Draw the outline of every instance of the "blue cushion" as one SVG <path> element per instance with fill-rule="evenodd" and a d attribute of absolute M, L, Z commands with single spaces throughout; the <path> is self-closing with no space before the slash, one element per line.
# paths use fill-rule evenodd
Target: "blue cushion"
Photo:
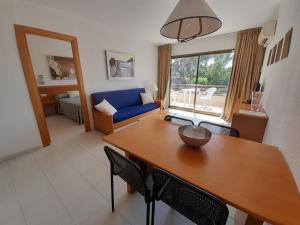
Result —
<path fill-rule="evenodd" d="M 114 91 L 102 92 L 93 93 L 91 96 L 93 105 L 95 105 L 99 103 L 104 99 L 105 99 L 113 106 L 118 110 L 129 106 L 137 105 L 142 104 L 142 99 L 141 101 L 140 93 L 145 93 L 145 89 L 143 88 L 138 88 L 134 89 L 131 89 Z"/>
<path fill-rule="evenodd" d="M 113 119 L 114 123 L 116 123 L 127 119 L 144 113 L 155 109 L 160 108 L 154 103 L 148 103 L 150 104 L 142 105 L 137 105 L 131 106 L 124 108 L 120 109 L 119 111 L 114 114 Z"/>

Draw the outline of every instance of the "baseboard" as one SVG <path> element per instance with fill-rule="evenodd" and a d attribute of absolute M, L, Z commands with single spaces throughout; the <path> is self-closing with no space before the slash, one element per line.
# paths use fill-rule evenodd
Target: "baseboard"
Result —
<path fill-rule="evenodd" d="M 1 158 L 0 159 L 0 163 L 6 161 L 13 159 L 26 154 L 31 153 L 38 150 L 42 148 L 42 146 L 38 146 L 36 147 L 35 147 L 25 150 L 21 152 L 12 154 L 7 156 L 5 156 Z"/>

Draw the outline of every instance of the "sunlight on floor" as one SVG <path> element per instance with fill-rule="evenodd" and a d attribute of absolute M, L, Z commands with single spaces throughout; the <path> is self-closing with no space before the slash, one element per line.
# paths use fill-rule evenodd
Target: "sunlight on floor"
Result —
<path fill-rule="evenodd" d="M 193 120 L 195 124 L 197 124 L 201 121 L 207 121 L 221 124 L 228 125 L 228 123 L 224 120 L 219 117 L 215 116 L 208 115 L 196 113 L 185 111 L 176 109 L 172 109 L 170 108 L 166 110 L 172 115 L 175 115 L 180 117 L 180 116 L 185 118 Z"/>

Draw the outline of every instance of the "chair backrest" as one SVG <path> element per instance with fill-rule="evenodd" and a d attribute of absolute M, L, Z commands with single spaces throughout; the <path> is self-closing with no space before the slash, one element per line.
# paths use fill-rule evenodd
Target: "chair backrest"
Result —
<path fill-rule="evenodd" d="M 150 197 L 146 185 L 143 172 L 139 166 L 132 161 L 128 159 L 127 159 L 123 156 L 109 147 L 105 145 L 104 150 L 110 162 L 111 167 L 111 171 L 113 174 L 118 176 L 133 187 L 133 188 L 139 192 L 147 198 Z"/>
<path fill-rule="evenodd" d="M 206 128 L 212 132 L 214 133 L 228 135 L 228 136 L 239 137 L 239 131 L 237 129 L 227 126 L 210 122 L 205 121 L 201 121 L 199 124 L 199 126 Z"/>
<path fill-rule="evenodd" d="M 167 121 L 173 122 L 181 125 L 194 125 L 194 122 L 191 120 L 175 116 L 174 116 L 169 115 L 165 116 L 164 120 Z"/>
<path fill-rule="evenodd" d="M 228 214 L 228 209 L 225 203 L 221 202 L 220 200 L 208 193 L 203 190 L 192 185 L 165 171 L 160 169 L 154 168 L 153 171 L 154 189 L 154 193 L 156 200 L 161 200 L 174 209 L 198 225 L 225 225 L 227 220 Z"/>
<path fill-rule="evenodd" d="M 216 92 L 217 88 L 213 87 L 212 87 L 206 90 L 206 96 L 209 98 L 211 98 L 214 93 Z"/>

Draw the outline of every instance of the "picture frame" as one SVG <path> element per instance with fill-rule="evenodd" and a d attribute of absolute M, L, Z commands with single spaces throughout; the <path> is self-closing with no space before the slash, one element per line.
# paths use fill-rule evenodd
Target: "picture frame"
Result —
<path fill-rule="evenodd" d="M 70 57 L 56 56 L 51 55 L 47 55 L 47 59 L 50 73 L 52 81 L 53 80 L 76 80 L 75 67 L 74 59 Z"/>
<path fill-rule="evenodd" d="M 134 79 L 135 77 L 135 57 L 133 54 L 121 52 L 110 50 L 106 50 L 105 53 L 106 57 L 107 71 L 108 80 L 127 80 Z"/>
<path fill-rule="evenodd" d="M 292 39 L 293 29 L 292 27 L 286 34 L 284 38 L 284 42 L 282 52 L 281 59 L 284 59 L 288 57 L 289 55 L 290 48 Z"/>

